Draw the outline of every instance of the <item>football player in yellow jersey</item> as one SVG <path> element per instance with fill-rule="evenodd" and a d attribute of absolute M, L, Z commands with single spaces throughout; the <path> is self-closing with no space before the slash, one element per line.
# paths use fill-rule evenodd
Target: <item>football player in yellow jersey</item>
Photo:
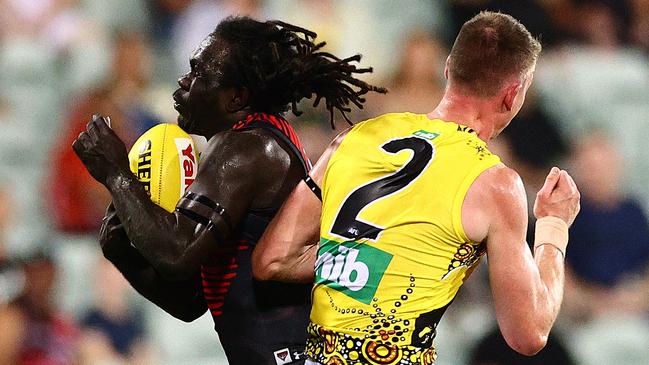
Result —
<path fill-rule="evenodd" d="M 253 273 L 261 280 L 311 281 L 315 282 L 306 353 L 312 364 L 433 364 L 436 357 L 433 341 L 438 323 L 460 287 L 486 252 L 488 257 L 490 279 L 498 323 L 507 343 L 518 352 L 531 356 L 544 347 L 563 297 L 564 259 L 569 227 L 579 210 L 579 191 L 568 173 L 553 167 L 535 201 L 536 233 L 533 251 L 525 242 L 527 219 L 526 195 L 519 175 L 487 150 L 486 142 L 497 136 L 520 110 L 530 84 L 541 47 L 524 26 L 509 15 L 484 11 L 463 25 L 448 58 L 445 71 L 448 82 L 442 101 L 427 116 L 407 113 L 388 114 L 359 123 L 333 141 L 311 172 L 311 179 L 299 184 L 272 222 L 253 255 Z"/>

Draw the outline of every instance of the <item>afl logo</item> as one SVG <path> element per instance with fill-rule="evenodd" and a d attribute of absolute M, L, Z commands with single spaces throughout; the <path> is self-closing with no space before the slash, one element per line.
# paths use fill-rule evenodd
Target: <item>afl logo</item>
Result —
<path fill-rule="evenodd" d="M 197 166 L 192 140 L 189 138 L 176 138 L 175 141 L 179 157 L 179 161 L 181 182 L 180 196 L 184 195 L 187 189 L 195 180 L 197 172 Z"/>

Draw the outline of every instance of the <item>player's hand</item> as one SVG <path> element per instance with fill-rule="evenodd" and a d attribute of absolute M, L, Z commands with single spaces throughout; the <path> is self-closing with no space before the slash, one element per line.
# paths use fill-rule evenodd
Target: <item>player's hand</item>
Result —
<path fill-rule="evenodd" d="M 538 192 L 534 206 L 534 214 L 537 219 L 547 216 L 554 216 L 562 219 L 570 226 L 573 222 L 580 209 L 580 194 L 576 185 L 573 179 L 566 171 L 553 167 L 548 175 L 542 188 Z"/>
<path fill-rule="evenodd" d="M 112 203 L 108 207 L 105 215 L 102 221 L 99 240 L 102 251 L 107 258 L 117 255 L 122 250 L 124 245 L 131 245 L 127 235 Z"/>
<path fill-rule="evenodd" d="M 82 132 L 74 142 L 72 146 L 75 152 L 94 179 L 106 186 L 108 177 L 117 175 L 118 172 L 129 171 L 129 162 L 125 144 L 121 140 L 109 126 L 106 118 L 95 114 L 92 119 L 86 126 L 86 131 Z"/>

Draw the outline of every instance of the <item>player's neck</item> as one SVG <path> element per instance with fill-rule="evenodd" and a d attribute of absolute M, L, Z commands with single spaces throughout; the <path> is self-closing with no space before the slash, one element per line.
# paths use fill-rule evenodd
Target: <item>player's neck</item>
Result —
<path fill-rule="evenodd" d="M 478 137 L 485 141 L 488 141 L 495 136 L 496 132 L 492 101 L 485 99 L 467 96 L 459 94 L 447 89 L 441 101 L 433 111 L 427 114 L 428 118 L 454 122 L 468 127 L 476 131 Z"/>

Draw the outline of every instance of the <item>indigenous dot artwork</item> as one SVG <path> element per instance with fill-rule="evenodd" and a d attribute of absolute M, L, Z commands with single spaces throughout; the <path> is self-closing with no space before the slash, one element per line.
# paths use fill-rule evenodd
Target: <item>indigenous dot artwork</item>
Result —
<path fill-rule="evenodd" d="M 483 159 L 492 155 L 490 151 L 484 146 L 483 142 L 482 142 L 478 140 L 467 140 L 466 145 L 471 147 L 475 149 L 478 156 L 478 159 L 482 161 Z"/>
<path fill-rule="evenodd" d="M 443 276 L 449 275 L 448 274 L 459 267 L 463 266 L 467 267 L 471 267 L 485 254 L 486 250 L 486 245 L 479 243 L 475 244 L 467 242 L 460 245 L 457 250 L 449 264 L 447 273 Z"/>
<path fill-rule="evenodd" d="M 329 302 L 333 309 L 342 315 L 367 316 L 372 322 L 364 328 L 354 328 L 353 331 L 364 333 L 363 337 L 359 337 L 334 332 L 312 323 L 308 327 L 309 338 L 307 342 L 306 353 L 315 360 L 325 365 L 354 365 L 358 364 L 387 365 L 433 365 L 436 358 L 435 348 L 422 348 L 409 345 L 411 332 L 414 325 L 410 320 L 398 318 L 399 308 L 406 302 L 416 289 L 416 280 L 410 273 L 409 284 L 400 297 L 386 307 L 381 307 L 378 303 L 380 298 L 374 297 L 370 305 L 371 311 L 355 308 L 343 308 L 336 305 L 330 295 Z"/>

